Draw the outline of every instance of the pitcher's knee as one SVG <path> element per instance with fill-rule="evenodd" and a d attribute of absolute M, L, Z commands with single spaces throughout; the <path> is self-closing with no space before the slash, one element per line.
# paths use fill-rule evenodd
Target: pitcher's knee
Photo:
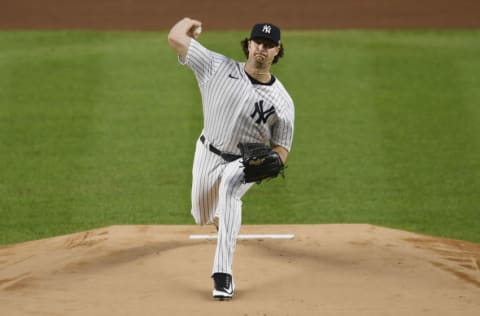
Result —
<path fill-rule="evenodd" d="M 205 224 L 203 220 L 202 221 L 202 216 L 200 216 L 200 213 L 196 211 L 193 208 L 191 211 L 191 214 L 194 220 L 197 225 L 203 225 Z"/>

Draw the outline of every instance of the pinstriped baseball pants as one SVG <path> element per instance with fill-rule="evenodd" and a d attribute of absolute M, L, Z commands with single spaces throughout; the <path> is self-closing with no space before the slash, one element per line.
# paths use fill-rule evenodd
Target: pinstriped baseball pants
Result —
<path fill-rule="evenodd" d="M 233 258 L 242 218 L 242 203 L 241 199 L 246 192 L 252 187 L 252 183 L 243 184 L 243 172 L 242 165 L 239 159 L 229 163 L 225 162 L 222 158 L 212 152 L 198 139 L 196 146 L 195 154 L 192 173 L 192 191 L 191 195 L 192 203 L 192 208 L 191 213 L 197 224 L 203 225 L 213 223 L 214 217 L 218 218 L 219 227 L 217 243 L 212 273 L 220 272 L 232 274 Z"/>

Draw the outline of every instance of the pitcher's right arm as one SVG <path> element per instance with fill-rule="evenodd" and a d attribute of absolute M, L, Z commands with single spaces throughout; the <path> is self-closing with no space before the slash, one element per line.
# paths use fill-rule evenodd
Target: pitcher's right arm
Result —
<path fill-rule="evenodd" d="M 189 45 L 192 38 L 195 38 L 199 35 L 194 32 L 197 27 L 201 27 L 202 23 L 200 21 L 192 19 L 186 17 L 176 23 L 171 29 L 168 35 L 168 41 L 171 47 L 175 49 L 179 57 L 183 60 L 185 60 Z"/>

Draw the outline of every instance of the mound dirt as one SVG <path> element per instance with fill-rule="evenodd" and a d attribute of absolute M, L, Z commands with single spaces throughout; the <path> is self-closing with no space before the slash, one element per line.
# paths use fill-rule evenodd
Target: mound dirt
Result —
<path fill-rule="evenodd" d="M 235 298 L 228 302 L 214 301 L 211 296 L 212 282 L 210 276 L 216 240 L 190 240 L 192 234 L 215 234 L 213 227 L 185 226 L 115 226 L 69 235 L 0 247 L 0 315 L 263 315 L 478 315 L 480 311 L 480 245 L 456 240 L 443 239 L 369 225 L 297 225 L 243 226 L 240 234 L 295 234 L 294 239 L 272 239 L 260 238 L 239 240 L 235 256 L 234 273 L 237 289 Z"/>

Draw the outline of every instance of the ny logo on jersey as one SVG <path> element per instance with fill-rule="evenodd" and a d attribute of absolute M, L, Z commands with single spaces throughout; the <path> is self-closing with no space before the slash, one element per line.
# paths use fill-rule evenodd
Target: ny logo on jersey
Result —
<path fill-rule="evenodd" d="M 267 25 L 264 25 L 262 30 L 265 34 L 266 33 L 270 34 L 271 30 L 271 26 L 266 24 Z"/>
<path fill-rule="evenodd" d="M 265 124 L 269 116 L 270 116 L 275 113 L 275 109 L 272 105 L 268 110 L 264 111 L 263 106 L 264 101 L 260 99 L 260 101 L 255 103 L 255 108 L 254 112 L 250 115 L 251 118 L 255 118 L 256 114 L 258 114 L 258 119 L 254 122 L 259 125 L 262 121 L 264 125 Z"/>

